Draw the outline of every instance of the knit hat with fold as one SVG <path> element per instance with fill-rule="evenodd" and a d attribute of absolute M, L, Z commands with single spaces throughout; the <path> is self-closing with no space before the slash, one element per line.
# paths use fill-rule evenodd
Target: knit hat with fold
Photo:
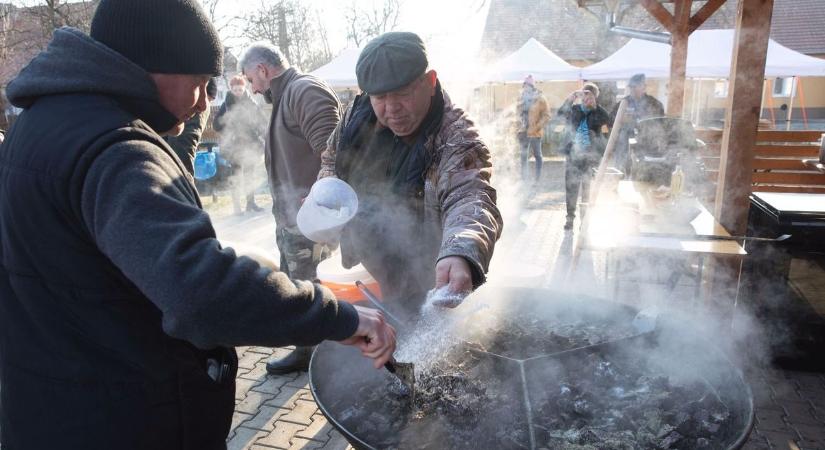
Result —
<path fill-rule="evenodd" d="M 222 72 L 223 50 L 218 34 L 197 0 L 100 0 L 91 24 L 90 36 L 121 54 L 150 73 L 206 75 L 220 76 Z"/>

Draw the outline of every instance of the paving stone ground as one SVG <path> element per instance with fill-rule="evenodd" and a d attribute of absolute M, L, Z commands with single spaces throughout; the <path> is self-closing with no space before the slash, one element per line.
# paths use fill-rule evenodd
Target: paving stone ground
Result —
<path fill-rule="evenodd" d="M 273 377 L 265 372 L 265 364 L 268 358 L 284 356 L 290 348 L 241 347 L 237 349 L 240 359 L 233 426 L 227 442 L 229 450 L 314 449 L 351 449 L 341 434 L 334 430 L 320 412 L 311 395 L 306 372 Z M 790 442 L 802 450 L 825 450 L 825 374 L 788 371 L 758 365 L 747 370 L 746 375 L 754 394 L 756 409 L 755 427 L 744 447 L 748 450 L 791 449 Z M 517 198 L 517 207 L 504 211 L 506 225 L 505 234 L 499 244 L 496 258 L 505 261 L 513 260 L 546 268 L 541 285 L 552 288 L 563 278 L 576 233 L 563 233 L 564 212 L 561 162 L 557 160 L 546 161 L 543 180 L 535 189 L 523 191 L 500 190 L 500 197 Z M 215 221 L 220 238 L 255 245 L 277 253 L 274 244 L 274 222 L 268 213 L 257 213 L 252 215 L 223 217 Z M 592 281 L 583 284 L 589 294 L 611 297 L 612 291 L 608 286 L 604 255 L 584 255 L 580 265 L 585 269 L 579 275 Z M 633 290 L 619 292 L 619 298 L 638 296 L 644 285 Z M 680 283 L 687 298 L 693 291 L 688 282 Z"/>
<path fill-rule="evenodd" d="M 264 365 L 269 357 L 282 355 L 289 350 L 251 347 L 238 349 L 243 365 L 239 378 L 235 420 L 228 444 L 229 450 L 252 449 L 351 449 L 341 434 L 334 430 L 319 411 L 311 396 L 305 373 L 282 376 L 266 375 Z M 790 442 L 802 450 L 825 450 L 825 375 L 817 373 L 785 371 L 763 366 L 748 368 L 745 375 L 753 391 L 756 409 L 755 427 L 744 447 L 745 450 L 792 449 Z M 505 233 L 498 246 L 496 259 L 507 261 L 516 259 L 520 262 L 545 268 L 546 272 L 541 285 L 547 287 L 557 285 L 566 273 L 566 263 L 575 241 L 575 233 L 564 233 L 562 229 L 565 214 L 562 178 L 562 161 L 549 159 L 546 163 L 542 181 L 536 188 L 525 191 L 511 191 L 504 187 L 499 193 L 518 200 L 517 206 L 504 211 L 506 224 Z M 585 269 L 579 276 L 592 278 L 595 283 L 586 283 L 588 294 L 608 296 L 613 293 L 606 278 L 604 255 L 583 255 L 580 265 Z M 683 292 L 687 298 L 694 292 L 689 280 L 685 280 Z M 235 236 L 244 236 L 243 227 L 232 226 Z M 646 288 L 636 286 L 637 290 L 619 295 L 633 296 Z M 266 233 L 252 230 L 251 235 L 261 236 Z"/>

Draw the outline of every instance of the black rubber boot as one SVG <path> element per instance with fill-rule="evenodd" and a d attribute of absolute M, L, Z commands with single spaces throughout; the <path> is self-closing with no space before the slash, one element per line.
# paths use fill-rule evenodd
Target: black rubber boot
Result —
<path fill-rule="evenodd" d="M 297 347 L 288 355 L 280 359 L 274 359 L 267 362 L 266 369 L 269 374 L 279 375 L 286 374 L 298 371 L 306 371 L 309 365 L 311 354 L 315 347 Z"/>

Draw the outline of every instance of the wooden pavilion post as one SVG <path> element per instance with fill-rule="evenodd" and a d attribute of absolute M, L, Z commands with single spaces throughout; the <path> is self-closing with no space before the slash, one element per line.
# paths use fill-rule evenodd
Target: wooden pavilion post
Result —
<path fill-rule="evenodd" d="M 746 233 L 752 181 L 753 158 L 761 106 L 768 44 L 773 6 L 773 0 L 739 0 L 734 41 L 734 49 L 730 78 L 730 84 L 721 149 L 721 156 L 714 215 L 723 227 L 732 235 L 742 235 Z M 705 272 L 705 292 L 722 314 L 722 320 L 732 324 L 733 309 L 729 306 L 738 303 L 739 278 L 741 271 L 741 259 L 716 259 L 711 261 Z"/>
<path fill-rule="evenodd" d="M 753 155 L 757 132 L 773 5 L 773 0 L 739 0 L 729 92 L 722 142 L 720 167 L 715 206 L 715 215 L 720 223 L 733 235 L 742 235 L 746 232 L 751 186 Z"/>
<path fill-rule="evenodd" d="M 683 115 L 687 58 L 688 54 L 688 44 L 690 33 L 689 28 L 689 24 L 692 0 L 677 0 L 675 4 L 675 9 L 672 34 L 670 89 L 668 99 L 667 111 L 668 115 L 675 117 L 679 117 Z"/>
<path fill-rule="evenodd" d="M 671 14 L 658 0 L 639 0 L 640 4 L 672 35 L 671 64 L 671 70 L 669 86 L 667 112 L 669 116 L 681 117 L 683 112 L 688 44 L 690 34 L 697 29 L 715 12 L 724 4 L 727 0 L 709 0 L 691 17 L 691 8 L 693 0 L 674 0 L 674 14 Z"/>

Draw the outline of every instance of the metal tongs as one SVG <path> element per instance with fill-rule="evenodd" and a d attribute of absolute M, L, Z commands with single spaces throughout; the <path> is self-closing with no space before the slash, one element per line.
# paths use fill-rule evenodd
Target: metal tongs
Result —
<path fill-rule="evenodd" d="M 412 405 L 415 401 L 415 378 L 414 363 L 397 362 L 393 356 L 384 366 L 390 373 L 397 377 L 409 392 Z M 374 306 L 393 322 L 393 325 L 399 328 L 403 328 L 404 324 L 384 307 L 373 293 L 360 281 L 356 281 L 356 285 L 372 305 Z"/>

